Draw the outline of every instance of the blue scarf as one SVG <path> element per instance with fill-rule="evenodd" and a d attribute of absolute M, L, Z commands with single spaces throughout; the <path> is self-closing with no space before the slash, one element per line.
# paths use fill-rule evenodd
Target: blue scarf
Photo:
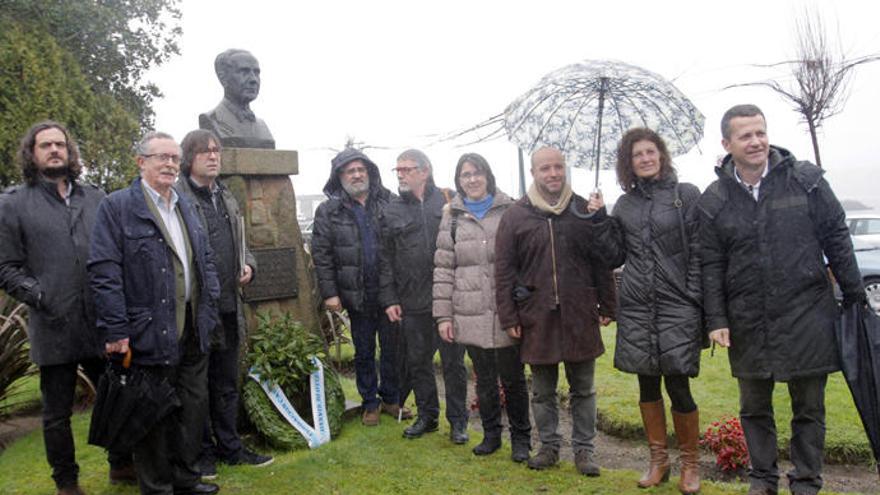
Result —
<path fill-rule="evenodd" d="M 473 201 L 466 198 L 463 198 L 464 205 L 475 217 L 482 220 L 492 205 L 494 199 L 493 195 L 489 194 L 484 199 L 477 201 Z"/>

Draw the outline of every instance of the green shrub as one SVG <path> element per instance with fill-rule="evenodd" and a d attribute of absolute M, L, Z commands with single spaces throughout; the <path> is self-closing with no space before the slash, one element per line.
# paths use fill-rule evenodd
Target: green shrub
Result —
<path fill-rule="evenodd" d="M 19 392 L 20 379 L 33 373 L 28 356 L 28 343 L 26 330 L 25 305 L 19 303 L 0 291 L 0 420 L 8 415 L 10 407 L 15 403 L 11 401 Z"/>

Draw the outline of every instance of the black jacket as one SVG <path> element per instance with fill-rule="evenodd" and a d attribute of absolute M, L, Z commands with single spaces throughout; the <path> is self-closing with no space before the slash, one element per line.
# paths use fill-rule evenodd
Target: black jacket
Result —
<path fill-rule="evenodd" d="M 379 303 L 382 308 L 397 304 L 401 305 L 404 313 L 431 314 L 432 308 L 433 272 L 436 243 L 443 207 L 447 202 L 444 193 L 429 180 L 422 202 L 409 193 L 404 193 L 390 201 L 380 217 L 382 245 L 380 260 L 380 280 Z"/>
<path fill-rule="evenodd" d="M 365 206 L 377 237 L 377 248 L 381 248 L 379 224 L 379 214 L 393 195 L 382 184 L 378 167 L 360 151 L 347 149 L 336 156 L 331 163 L 331 173 L 324 190 L 328 200 L 320 204 L 315 213 L 311 249 L 319 290 L 322 298 L 340 297 L 342 305 L 348 310 L 359 311 L 364 310 L 365 298 L 362 239 L 352 208 L 352 200 L 343 189 L 338 174 L 342 167 L 355 160 L 362 160 L 369 172 L 370 192 Z"/>
<path fill-rule="evenodd" d="M 625 251 L 625 261 L 619 295 L 614 366 L 620 370 L 645 375 L 698 375 L 702 339 L 699 257 L 697 242 L 698 222 L 696 205 L 700 195 L 699 189 L 692 184 L 680 183 L 673 177 L 652 181 L 639 181 L 634 189 L 621 197 L 616 204 L 613 212 L 617 233 Z M 676 207 L 676 195 L 680 201 Z"/>
<path fill-rule="evenodd" d="M 0 196 L 0 287 L 18 300 L 29 305 L 28 329 L 31 359 L 40 366 L 74 363 L 83 359 L 103 356 L 104 338 L 96 328 L 93 302 L 86 269 L 90 239 L 98 207 L 105 193 L 93 186 L 74 183 L 69 207 L 58 194 L 55 183 L 40 181 L 34 185 L 19 186 Z"/>
<path fill-rule="evenodd" d="M 716 170 L 719 179 L 710 185 L 700 198 L 702 283 L 707 330 L 729 327 L 731 340 L 729 355 L 733 375 L 742 378 L 786 380 L 799 377 L 822 375 L 839 369 L 834 326 L 838 311 L 823 257 L 824 253 L 847 300 L 864 299 L 864 293 L 842 207 L 822 176 L 823 170 L 807 162 L 798 162 L 786 149 L 771 147 L 768 173 L 761 181 L 758 201 L 735 179 L 733 160 L 729 155 Z"/>

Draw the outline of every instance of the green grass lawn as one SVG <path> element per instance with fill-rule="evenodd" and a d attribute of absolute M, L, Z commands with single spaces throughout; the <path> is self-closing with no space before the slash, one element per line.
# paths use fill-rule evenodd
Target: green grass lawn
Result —
<path fill-rule="evenodd" d="M 356 419 L 347 422 L 338 438 L 315 451 L 276 452 L 276 462 L 267 468 L 220 467 L 218 482 L 222 487 L 222 493 L 239 494 L 318 494 L 341 493 L 361 494 L 380 493 L 478 493 L 506 494 L 527 493 L 629 493 L 676 494 L 675 479 L 659 488 L 648 491 L 636 489 L 635 484 L 638 474 L 631 471 L 603 471 L 601 478 L 589 479 L 576 473 L 570 461 L 546 472 L 535 472 L 511 462 L 509 445 L 489 458 L 477 458 L 469 451 L 479 439 L 474 437 L 467 446 L 457 446 L 448 441 L 445 422 L 440 432 L 414 441 L 401 438 L 402 427 L 384 415 L 378 428 L 366 428 Z M 41 432 L 35 431 L 19 440 L 0 456 L 0 494 L 23 495 L 52 493 L 53 488 L 43 450 Z M 85 444 L 89 414 L 77 414 L 73 420 L 83 487 L 90 494 L 137 494 L 137 488 L 112 486 L 106 481 L 107 469 L 102 450 Z M 704 483 L 703 493 L 707 495 L 745 493 L 747 486 L 742 484 Z M 352 390 L 351 380 L 347 380 L 346 390 Z"/>
<path fill-rule="evenodd" d="M 596 381 L 601 429 L 618 436 L 642 438 L 641 421 L 638 406 L 638 383 L 635 375 L 619 372 L 613 368 L 613 356 L 616 327 L 612 325 L 602 331 L 607 352 L 597 360 Z M 842 374 L 838 372 L 830 375 L 826 392 L 826 460 L 835 463 L 871 463 L 873 458 L 863 427 Z M 703 431 L 714 421 L 727 417 L 739 416 L 737 381 L 731 376 L 727 352 L 718 346 L 713 357 L 708 349 L 703 352 L 700 376 L 690 382 L 695 401 L 700 409 L 701 423 Z M 779 437 L 778 442 L 780 448 L 785 454 L 791 435 L 790 425 L 791 415 L 790 402 L 786 384 L 777 384 L 774 393 L 774 407 Z M 671 420 L 668 427 L 672 433 Z"/>

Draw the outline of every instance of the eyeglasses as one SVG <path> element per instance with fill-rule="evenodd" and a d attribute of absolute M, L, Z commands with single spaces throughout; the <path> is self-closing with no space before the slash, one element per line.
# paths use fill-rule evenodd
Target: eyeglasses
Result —
<path fill-rule="evenodd" d="M 466 172 L 459 175 L 459 179 L 462 181 L 469 181 L 473 179 L 482 178 L 486 176 L 485 172 L 481 171 L 477 171 L 472 173 L 470 172 Z"/>
<path fill-rule="evenodd" d="M 418 169 L 420 167 L 394 167 L 396 168 L 392 168 L 392 173 L 393 172 L 400 175 L 407 175 Z"/>
<path fill-rule="evenodd" d="M 209 147 L 211 148 L 202 149 L 198 151 L 197 150 L 197 154 L 209 154 L 214 153 L 218 154 L 221 152 L 220 148 L 216 147 Z"/>
<path fill-rule="evenodd" d="M 171 162 L 175 164 L 180 164 L 181 158 L 179 155 L 170 154 L 166 153 L 155 153 L 153 154 L 148 154 L 140 155 L 146 158 L 156 158 L 161 163 Z"/>

